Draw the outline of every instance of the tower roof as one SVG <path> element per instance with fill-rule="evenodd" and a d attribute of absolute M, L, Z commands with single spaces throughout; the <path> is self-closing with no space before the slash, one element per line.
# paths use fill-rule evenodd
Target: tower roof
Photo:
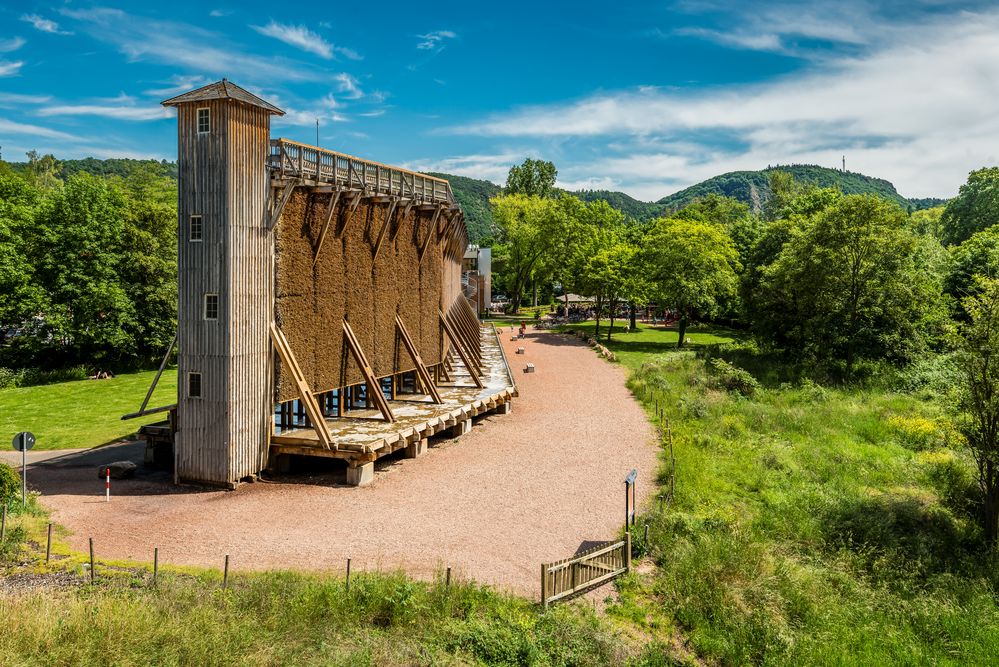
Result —
<path fill-rule="evenodd" d="M 285 115 L 284 111 L 272 105 L 224 78 L 221 80 L 161 102 L 162 106 L 177 106 L 185 103 L 218 99 L 233 99 L 265 110 L 272 114 L 279 115 Z"/>

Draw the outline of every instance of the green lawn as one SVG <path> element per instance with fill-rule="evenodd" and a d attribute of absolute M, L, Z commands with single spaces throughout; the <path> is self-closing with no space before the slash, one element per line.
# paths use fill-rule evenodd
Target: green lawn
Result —
<path fill-rule="evenodd" d="M 632 368 L 636 368 L 647 360 L 650 356 L 675 352 L 679 334 L 675 328 L 667 328 L 639 323 L 635 331 L 625 332 L 623 325 L 628 323 L 616 319 L 610 342 L 607 341 L 608 320 L 600 320 L 600 342 L 616 353 L 621 362 Z M 731 343 L 745 338 L 745 333 L 725 328 L 701 326 L 688 329 L 685 337 L 689 339 L 688 348 L 693 349 L 706 345 Z M 591 337 L 595 331 L 595 322 L 591 320 L 583 323 L 567 325 L 566 329 L 586 331 Z"/>
<path fill-rule="evenodd" d="M 134 432 L 142 425 L 164 419 L 166 415 L 162 413 L 123 422 L 121 416 L 138 410 L 156 372 L 149 371 L 119 375 L 109 380 L 85 380 L 0 390 L 0 431 L 11 434 L 24 430 L 32 431 L 37 438 L 36 449 L 59 449 L 92 447 L 114 441 Z M 176 369 L 168 369 L 163 375 L 149 404 L 151 408 L 176 402 Z"/>
<path fill-rule="evenodd" d="M 747 349 L 711 351 L 760 375 L 762 387 L 747 397 L 724 389 L 719 376 L 696 351 L 705 345 L 739 337 L 730 331 L 706 328 L 690 332 L 691 351 L 675 352 L 676 332 L 645 327 L 632 334 L 615 333 L 609 346 L 633 372 L 628 385 L 651 413 L 658 404 L 673 429 L 676 463 L 676 497 L 671 505 L 656 503 L 639 523 L 649 522 L 649 543 L 637 538 L 637 548 L 652 557 L 658 566 L 652 581 L 626 580 L 621 602 L 608 612 L 635 623 L 653 635 L 679 633 L 700 657 L 723 664 L 993 664 L 999 652 L 999 577 L 996 559 L 983 551 L 973 516 L 974 469 L 947 417 L 943 397 L 896 393 L 880 389 L 820 386 L 807 381 L 786 384 L 773 379 L 783 365 Z M 668 468 L 660 474 L 665 489 Z"/>

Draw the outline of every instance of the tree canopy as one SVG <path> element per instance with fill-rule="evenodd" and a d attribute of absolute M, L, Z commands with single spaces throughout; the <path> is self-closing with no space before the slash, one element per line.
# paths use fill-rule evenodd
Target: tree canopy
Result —
<path fill-rule="evenodd" d="M 966 183 L 960 187 L 958 196 L 948 202 L 941 217 L 941 236 L 944 243 L 950 245 L 962 243 L 976 233 L 994 225 L 999 221 L 999 167 L 990 167 L 971 172 Z"/>

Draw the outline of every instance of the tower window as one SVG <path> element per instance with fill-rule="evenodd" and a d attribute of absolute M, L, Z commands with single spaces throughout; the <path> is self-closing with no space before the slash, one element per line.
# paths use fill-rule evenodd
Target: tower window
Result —
<path fill-rule="evenodd" d="M 202 376 L 200 372 L 188 372 L 188 398 L 202 398 L 202 391 L 201 384 Z"/>
<path fill-rule="evenodd" d="M 210 108 L 197 108 L 197 130 L 199 134 L 209 133 L 211 130 L 211 123 Z"/>
<path fill-rule="evenodd" d="M 190 217 L 189 236 L 189 240 L 193 242 L 198 241 L 202 241 L 203 237 L 203 219 L 201 215 L 193 215 Z"/>
<path fill-rule="evenodd" d="M 207 320 L 218 320 L 219 302 L 218 294 L 213 293 L 205 294 L 204 309 L 204 318 Z"/>

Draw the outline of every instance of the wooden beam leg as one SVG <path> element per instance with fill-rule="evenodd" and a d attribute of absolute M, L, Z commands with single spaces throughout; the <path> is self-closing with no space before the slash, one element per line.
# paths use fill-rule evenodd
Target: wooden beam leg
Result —
<path fill-rule="evenodd" d="M 270 326 L 271 338 L 278 352 L 282 362 L 292 376 L 299 394 L 299 410 L 304 412 L 308 417 L 308 422 L 317 434 L 320 443 L 324 449 L 336 449 L 336 444 L 332 439 L 318 404 L 282 331 L 272 322 Z"/>
<path fill-rule="evenodd" d="M 314 253 L 313 267 L 317 264 L 322 246 L 334 216 L 341 193 L 341 190 L 338 189 L 331 199 L 325 222 L 318 237 Z"/>
<path fill-rule="evenodd" d="M 393 423 L 395 419 L 388 402 L 385 398 L 357 338 L 346 319 L 343 319 L 343 328 L 345 339 L 352 354 L 361 371 L 368 388 L 367 392 L 369 401 L 373 399 L 386 422 Z"/>
<path fill-rule="evenodd" d="M 452 328 L 442 312 L 439 309 L 439 318 L 443 326 L 446 334 L 453 344 L 466 367 L 476 387 L 481 388 L 484 386 L 478 375 L 471 359 L 465 351 L 463 350 L 457 334 Z"/>
<path fill-rule="evenodd" d="M 410 336 L 400 315 L 398 313 L 395 318 L 398 335 L 402 338 L 404 346 L 408 353 L 416 368 L 416 373 L 419 380 L 423 385 L 424 389 L 431 397 L 434 403 L 439 404 L 443 402 L 440 395 L 431 378 L 421 358 L 417 349 Z"/>

